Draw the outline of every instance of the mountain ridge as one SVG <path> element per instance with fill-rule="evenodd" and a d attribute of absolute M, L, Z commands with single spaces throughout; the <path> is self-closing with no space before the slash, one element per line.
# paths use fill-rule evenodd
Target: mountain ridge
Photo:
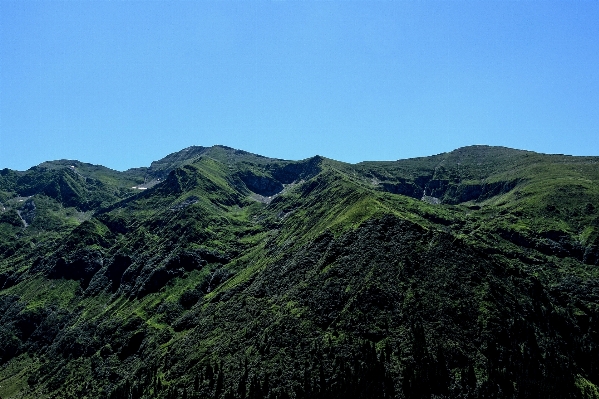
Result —
<path fill-rule="evenodd" d="M 153 161 L 147 166 L 139 166 L 120 171 L 115 169 L 111 169 L 110 166 L 92 164 L 77 160 L 62 159 L 45 161 L 29 168 L 51 166 L 55 164 L 62 166 L 75 164 L 77 163 L 91 166 L 107 168 L 120 173 L 131 171 L 142 168 L 151 168 L 153 164 L 159 165 L 163 163 L 167 163 L 169 159 L 182 159 L 187 161 L 196 156 L 208 153 L 215 150 L 221 150 L 239 155 L 243 154 L 248 156 L 271 161 L 279 161 L 296 162 L 302 160 L 288 160 L 280 158 L 275 158 L 253 153 L 225 145 L 217 144 L 208 147 L 193 145 L 174 152 L 167 155 L 160 159 Z M 477 144 L 460 147 L 450 151 L 426 156 L 421 156 L 409 158 L 402 158 L 394 160 L 367 160 L 347 164 L 356 165 L 371 162 L 397 162 L 422 159 L 466 152 L 473 150 L 490 150 L 507 151 L 550 156 L 580 158 L 596 158 L 596 156 L 580 156 L 564 154 L 551 154 L 513 148 L 509 147 Z M 185 158 L 184 154 L 194 154 Z M 315 157 L 323 157 L 320 155 L 315 155 Z M 342 161 L 336 162 L 348 163 Z M 16 172 L 25 172 L 16 170 Z"/>
<path fill-rule="evenodd" d="M 217 145 L 210 147 L 192 146 L 171 154 L 159 160 L 152 162 L 150 166 L 133 168 L 122 172 L 112 170 L 101 165 L 93 165 L 74 160 L 68 160 L 46 161 L 28 170 L 66 168 L 77 168 L 77 172 L 89 178 L 104 178 L 104 181 L 117 175 L 127 177 L 127 183 L 140 182 L 142 177 L 144 184 L 149 183 L 148 188 L 166 177 L 170 171 L 193 162 L 203 156 L 207 156 L 224 163 L 249 163 L 264 164 L 281 163 L 286 164 L 308 162 L 312 159 L 322 159 L 341 168 L 359 170 L 369 173 L 376 172 L 376 167 L 393 165 L 400 169 L 402 165 L 408 165 L 404 169 L 416 167 L 433 175 L 428 180 L 447 180 L 447 176 L 437 172 L 440 168 L 444 173 L 447 163 L 457 166 L 460 175 L 459 166 L 466 161 L 468 166 L 469 158 L 476 158 L 478 163 L 495 164 L 499 168 L 504 168 L 507 161 L 522 160 L 529 157 L 536 158 L 542 158 L 558 160 L 562 162 L 598 162 L 598 157 L 580 157 L 557 154 L 544 154 L 504 147 L 477 145 L 462 147 L 450 152 L 424 157 L 401 159 L 394 161 L 364 161 L 354 164 L 349 164 L 318 156 L 313 157 L 298 161 L 294 161 L 270 158 L 221 145 Z M 421 184 L 417 184 L 419 190 L 424 194 L 425 187 Z M 398 189 L 390 185 L 384 189 L 391 190 Z M 481 175 L 478 180 L 484 180 L 489 177 Z M 13 174 L 22 174 L 26 172 L 12 171 Z M 8 174 L 10 170 L 5 169 L 4 174 Z M 466 174 L 466 179 L 474 177 Z M 403 176 L 394 176 L 402 180 Z M 461 174 L 465 172 L 463 166 Z M 420 177 L 425 177 L 424 172 Z"/>

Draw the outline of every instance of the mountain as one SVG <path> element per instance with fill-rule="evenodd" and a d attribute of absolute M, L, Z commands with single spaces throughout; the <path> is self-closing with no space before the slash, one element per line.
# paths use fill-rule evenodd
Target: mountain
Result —
<path fill-rule="evenodd" d="M 146 166 L 121 172 L 72 160 L 45 162 L 26 171 L 0 170 L 0 398 L 509 398 L 599 398 L 599 157 L 549 155 L 500 147 L 472 146 L 433 156 L 394 161 L 349 164 L 318 156 L 296 162 L 270 158 L 222 146 L 190 147 Z"/>

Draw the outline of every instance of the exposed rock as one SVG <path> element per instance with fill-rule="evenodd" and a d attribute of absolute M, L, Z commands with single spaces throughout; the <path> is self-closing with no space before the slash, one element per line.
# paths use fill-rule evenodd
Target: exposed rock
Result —
<path fill-rule="evenodd" d="M 196 203 L 200 200 L 197 196 L 192 196 L 181 202 L 176 204 L 170 207 L 169 210 L 174 211 L 176 211 L 184 209 L 187 207 Z"/>
<path fill-rule="evenodd" d="M 25 228 L 32 223 L 36 215 L 36 206 L 32 198 L 26 200 L 20 210 L 18 210 L 19 215 L 22 220 Z"/>
<path fill-rule="evenodd" d="M 433 205 L 437 205 L 441 204 L 441 200 L 439 198 L 431 196 L 423 195 L 421 199 L 423 201 Z"/>
<path fill-rule="evenodd" d="M 267 197 L 275 195 L 283 190 L 283 184 L 271 177 L 265 176 L 259 176 L 254 174 L 250 172 L 244 172 L 239 175 L 240 178 L 249 190 L 259 195 Z"/>
<path fill-rule="evenodd" d="M 92 249 L 83 249 L 74 253 L 67 257 L 61 257 L 55 260 L 54 265 L 50 271 L 48 277 L 56 279 L 62 278 L 80 281 L 83 289 L 87 288 L 90 281 L 94 275 L 103 265 L 103 258 L 101 253 Z"/>

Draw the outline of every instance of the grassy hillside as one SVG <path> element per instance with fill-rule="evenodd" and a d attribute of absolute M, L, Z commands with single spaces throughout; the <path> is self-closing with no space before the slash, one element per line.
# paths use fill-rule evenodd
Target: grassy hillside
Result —
<path fill-rule="evenodd" d="M 548 155 L 497 147 L 475 146 L 429 157 L 387 162 L 342 163 L 319 156 L 300 161 L 272 159 L 221 146 L 188 148 L 142 168 L 122 172 L 74 161 L 50 161 L 24 172 L 0 170 L 0 397 L 5 398 L 473 398 L 493 397 L 520 398 L 599 398 L 599 158 Z"/>

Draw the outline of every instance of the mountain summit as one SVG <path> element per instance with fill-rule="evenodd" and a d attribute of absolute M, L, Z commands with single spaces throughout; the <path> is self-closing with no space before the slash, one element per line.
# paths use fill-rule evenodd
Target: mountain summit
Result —
<path fill-rule="evenodd" d="M 73 160 L 47 161 L 26 171 L 0 169 L 0 398 L 369 398 L 599 398 L 599 158 L 549 155 L 500 147 L 472 146 L 433 156 L 393 161 L 345 163 L 318 156 L 298 161 L 268 158 L 223 146 L 190 147 L 145 166 L 122 172 Z"/>

